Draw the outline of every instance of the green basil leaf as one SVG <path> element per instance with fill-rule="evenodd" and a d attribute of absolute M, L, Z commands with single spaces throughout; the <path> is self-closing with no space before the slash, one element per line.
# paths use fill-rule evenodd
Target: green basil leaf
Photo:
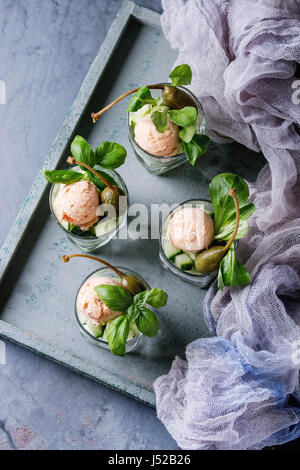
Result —
<path fill-rule="evenodd" d="M 153 312 L 149 309 L 145 307 L 140 308 L 140 312 L 139 316 L 135 320 L 137 328 L 138 328 L 140 332 L 147 336 L 151 337 L 156 336 L 157 333 L 159 328 L 159 323 L 157 317 L 154 312 Z"/>
<path fill-rule="evenodd" d="M 187 64 L 183 64 L 174 68 L 172 72 L 169 74 L 169 78 L 171 78 L 173 86 L 186 85 L 190 84 L 192 80 L 192 72 L 190 66 Z"/>
<path fill-rule="evenodd" d="M 203 134 L 195 134 L 192 139 L 189 143 L 184 142 L 184 148 L 187 155 L 191 164 L 194 166 L 197 160 L 201 155 L 205 154 L 207 150 L 210 143 L 210 141 L 209 137 Z"/>
<path fill-rule="evenodd" d="M 111 352 L 116 355 L 121 356 L 125 356 L 126 352 L 126 342 L 128 337 L 129 329 L 129 320 L 127 315 L 123 314 L 115 319 L 107 326 L 107 330 L 106 334 Z"/>
<path fill-rule="evenodd" d="M 164 106 L 160 106 L 154 108 L 151 113 L 151 118 L 158 132 L 163 133 L 166 131 L 167 127 L 167 119 L 168 107 Z"/>
<path fill-rule="evenodd" d="M 152 288 L 148 293 L 148 294 L 146 298 L 146 303 L 156 308 L 160 308 L 165 306 L 167 303 L 168 298 L 168 294 L 164 291 L 161 289 L 156 288 Z"/>
<path fill-rule="evenodd" d="M 96 161 L 94 152 L 91 147 L 86 140 L 82 137 L 78 135 L 74 138 L 74 139 L 71 145 L 71 152 L 73 156 L 77 161 L 85 163 L 92 167 L 95 165 Z M 82 168 L 85 170 L 84 166 Z"/>
<path fill-rule="evenodd" d="M 152 96 L 150 90 L 145 86 L 143 86 L 139 88 L 139 89 L 133 96 L 130 100 L 126 110 L 129 112 L 134 112 L 139 110 L 145 104 L 156 104 L 156 100 L 152 98 Z"/>
<path fill-rule="evenodd" d="M 132 303 L 132 297 L 129 292 L 124 289 L 120 286 L 116 285 L 99 285 L 94 288 L 96 292 L 98 297 L 105 305 L 113 310 L 118 311 L 122 311 L 127 309 Z"/>
<path fill-rule="evenodd" d="M 255 205 L 253 203 L 249 203 L 240 208 L 240 219 L 238 231 L 235 239 L 240 239 L 244 238 L 247 234 L 249 230 L 249 226 L 246 220 L 254 213 L 255 209 Z M 235 228 L 236 218 L 236 214 L 234 213 L 224 222 L 220 228 L 218 234 L 214 238 L 218 240 L 222 240 L 226 241 L 230 238 Z"/>
<path fill-rule="evenodd" d="M 94 226 L 90 227 L 89 230 L 85 231 L 82 231 L 78 226 L 69 223 L 68 226 L 68 231 L 78 236 L 85 237 L 86 239 L 87 235 L 94 236 L 95 236 L 95 231 Z"/>
<path fill-rule="evenodd" d="M 146 302 L 148 294 L 147 290 L 144 291 L 137 294 L 133 297 L 133 302 L 129 307 L 127 310 L 129 317 L 130 321 L 135 321 L 138 316 L 140 313 L 140 308 L 144 306 Z"/>
<path fill-rule="evenodd" d="M 196 123 L 197 117 L 197 109 L 193 106 L 187 106 L 179 110 L 169 110 L 169 115 L 170 119 L 178 125 L 182 127 L 187 127 L 192 125 Z"/>
<path fill-rule="evenodd" d="M 250 275 L 242 264 L 238 261 L 236 256 L 235 247 L 232 245 L 225 256 L 222 259 L 219 268 L 218 282 L 218 286 L 221 290 L 225 286 L 242 286 L 250 284 L 251 280 Z"/>
<path fill-rule="evenodd" d="M 50 183 L 55 184 L 70 184 L 81 180 L 85 177 L 82 173 L 70 170 L 52 170 L 54 171 L 46 170 L 44 168 L 43 172 L 45 177 Z"/>
<path fill-rule="evenodd" d="M 86 170 L 87 176 L 90 182 L 91 182 L 96 185 L 98 189 L 102 190 L 106 188 L 106 186 L 100 178 L 99 178 L 93 173 L 88 170 Z M 114 179 L 108 174 L 107 173 L 97 169 L 97 171 L 106 181 L 112 185 L 118 186 L 118 185 Z"/>
<path fill-rule="evenodd" d="M 212 203 L 214 207 L 214 213 L 215 235 L 218 235 L 221 227 L 229 217 L 235 214 L 235 207 L 233 198 L 228 195 L 230 189 L 236 188 L 237 192 L 237 196 L 240 208 L 246 204 L 249 197 L 249 191 L 247 183 L 238 175 L 230 173 L 223 173 L 214 177 L 210 184 L 209 190 Z"/>
<path fill-rule="evenodd" d="M 179 138 L 184 142 L 188 143 L 191 141 L 195 134 L 197 130 L 196 126 L 195 125 L 191 125 L 180 130 L 179 133 Z"/>
<path fill-rule="evenodd" d="M 106 141 L 99 145 L 95 151 L 95 158 L 96 164 L 108 169 L 114 169 L 120 167 L 125 161 L 126 155 L 127 153 L 125 148 L 121 145 L 117 143 L 111 142 Z"/>

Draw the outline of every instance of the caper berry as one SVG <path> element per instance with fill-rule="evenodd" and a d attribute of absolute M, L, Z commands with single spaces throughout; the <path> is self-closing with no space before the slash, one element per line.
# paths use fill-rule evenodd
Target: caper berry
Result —
<path fill-rule="evenodd" d="M 170 109 L 174 109 L 176 110 L 181 109 L 187 106 L 195 106 L 195 103 L 189 95 L 183 91 L 175 87 L 171 86 L 164 86 L 162 93 L 164 104 L 170 108 Z"/>
<path fill-rule="evenodd" d="M 195 261 L 195 267 L 197 271 L 203 274 L 210 273 L 216 271 L 219 267 L 220 262 L 226 253 L 224 246 L 211 246 L 211 247 L 197 254 Z"/>
<path fill-rule="evenodd" d="M 108 186 L 103 190 L 102 191 L 100 197 L 102 204 L 112 205 L 115 208 L 117 216 L 119 215 L 119 200 L 120 196 L 124 196 L 125 194 L 122 189 L 117 186 Z"/>

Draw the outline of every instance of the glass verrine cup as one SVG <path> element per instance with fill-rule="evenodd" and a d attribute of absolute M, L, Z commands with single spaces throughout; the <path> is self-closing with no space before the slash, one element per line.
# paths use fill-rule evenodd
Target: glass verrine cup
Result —
<path fill-rule="evenodd" d="M 128 120 L 129 140 L 133 149 L 137 159 L 151 174 L 158 175 L 165 173 L 175 168 L 180 166 L 189 161 L 185 152 L 182 152 L 174 156 L 155 156 L 142 149 L 136 142 L 134 136 L 134 131 L 130 123 L 130 113 L 128 113 Z M 205 130 L 205 118 L 203 109 L 201 104 L 195 95 L 188 89 L 182 86 L 176 87 L 186 93 L 192 100 L 197 110 L 197 114 L 198 114 L 196 123 L 197 133 L 203 134 Z M 161 90 L 150 90 L 155 98 Z M 160 85 L 166 85 L 170 86 L 170 83 L 163 83 Z"/>
<path fill-rule="evenodd" d="M 216 277 L 218 273 L 218 270 L 207 274 L 202 274 L 198 272 L 194 268 L 190 270 L 183 270 L 178 267 L 173 261 L 169 259 L 165 251 L 167 246 L 166 243 L 168 240 L 167 231 L 171 216 L 177 211 L 183 208 L 188 207 L 203 207 L 211 216 L 213 213 L 213 206 L 211 202 L 207 200 L 199 200 L 194 199 L 186 201 L 179 205 L 173 210 L 170 212 L 163 223 L 160 234 L 159 253 L 160 260 L 163 268 L 171 272 L 179 277 L 184 281 L 188 282 L 197 286 L 203 288 L 207 287 Z"/>
<path fill-rule="evenodd" d="M 85 283 L 88 280 L 98 276 L 102 276 L 112 278 L 118 281 L 120 280 L 117 274 L 107 267 L 104 267 L 99 269 L 88 275 L 81 285 L 76 295 L 75 304 L 75 317 L 80 329 L 81 335 L 91 343 L 108 350 L 110 350 L 109 346 L 107 341 L 101 337 L 96 337 L 90 329 L 87 323 L 83 324 L 84 316 L 80 311 L 77 300 L 81 288 Z M 137 347 L 143 335 L 139 331 L 135 336 L 127 340 L 126 345 L 126 353 L 133 352 Z M 133 271 L 127 268 L 117 266 L 116 268 L 125 274 L 132 275 L 136 277 L 141 280 L 144 284 L 146 289 L 150 289 L 149 285 L 140 275 Z M 131 336 L 134 330 L 130 327 Z M 154 309 L 150 306 L 146 306 L 152 310 Z"/>
<path fill-rule="evenodd" d="M 70 241 L 80 248 L 83 252 L 92 252 L 107 244 L 120 230 L 126 223 L 127 219 L 127 214 L 129 203 L 129 195 L 127 187 L 122 177 L 115 170 L 109 170 L 98 165 L 96 165 L 94 170 L 102 171 L 109 175 L 123 191 L 127 199 L 127 204 L 121 204 L 121 214 L 116 218 L 105 218 L 101 223 L 101 227 L 99 226 L 97 231 L 98 235 L 93 236 L 89 234 L 86 235 L 73 233 L 68 230 L 69 224 L 65 220 L 60 220 L 55 212 L 54 206 L 54 202 L 59 190 L 64 185 L 58 184 L 53 184 L 50 191 L 49 198 L 49 203 L 51 212 L 59 226 L 63 229 Z M 84 173 L 77 165 L 68 167 L 70 169 Z"/>

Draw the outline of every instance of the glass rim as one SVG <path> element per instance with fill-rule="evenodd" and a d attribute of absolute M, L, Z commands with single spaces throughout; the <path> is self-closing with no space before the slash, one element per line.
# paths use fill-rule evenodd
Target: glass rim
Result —
<path fill-rule="evenodd" d="M 203 199 L 189 199 L 179 204 L 172 210 L 169 213 L 162 224 L 160 232 L 160 238 L 159 242 L 160 246 L 160 252 L 163 257 L 164 262 L 174 271 L 179 274 L 183 276 L 189 277 L 195 279 L 200 279 L 204 277 L 208 277 L 216 275 L 218 272 L 218 270 L 209 273 L 203 274 L 200 273 L 198 274 L 193 273 L 179 269 L 177 266 L 168 259 L 163 248 L 162 238 L 162 234 L 164 226 L 168 218 L 180 207 L 188 203 L 197 202 L 202 202 L 212 204 L 211 200 Z"/>
<path fill-rule="evenodd" d="M 113 272 L 109 267 L 103 266 L 89 274 L 84 280 L 78 289 L 75 298 L 75 302 L 74 306 L 75 316 L 77 322 L 81 330 L 86 334 L 93 340 L 98 343 L 103 343 L 108 346 L 108 342 L 105 341 L 101 338 L 97 338 L 91 334 L 88 330 L 86 330 L 80 321 L 78 316 L 77 305 L 77 300 L 79 292 L 84 283 L 92 276 L 100 271 L 109 270 Z M 146 289 L 150 289 L 150 285 L 139 274 L 132 270 L 128 268 L 121 266 L 116 266 L 116 268 L 120 270 L 136 276 L 145 284 Z M 132 344 L 143 335 L 140 331 L 139 334 L 134 337 L 126 342 L 126 345 L 130 345 Z M 116 273 L 113 274 L 116 275 Z"/>
<path fill-rule="evenodd" d="M 133 141 L 136 146 L 148 156 L 149 156 L 160 161 L 164 158 L 179 159 L 185 156 L 188 161 L 188 158 L 185 152 L 171 156 L 158 156 L 151 154 L 145 150 L 141 147 L 139 145 L 131 134 L 130 121 L 130 112 L 128 112 L 128 118 L 127 122 L 129 130 L 129 135 L 130 137 Z M 190 90 L 184 86 L 178 86 L 174 88 L 178 88 L 182 90 L 192 97 L 192 98 L 195 102 L 197 109 L 199 109 L 201 113 L 202 120 L 202 124 L 201 127 L 203 128 L 203 132 L 205 131 L 206 125 L 206 121 L 204 112 L 202 104 L 200 102 L 194 93 Z M 171 83 L 165 83 L 161 82 L 154 85 L 165 85 L 172 86 Z"/>
<path fill-rule="evenodd" d="M 81 236 L 74 234 L 65 228 L 60 222 L 57 218 L 54 212 L 52 202 L 52 197 L 54 189 L 56 185 L 62 183 L 50 183 L 51 187 L 49 193 L 49 203 L 50 211 L 56 222 L 64 231 L 68 235 L 78 240 L 98 240 L 103 237 L 99 237 L 90 235 L 85 236 Z M 129 192 L 126 184 L 124 180 L 119 173 L 114 170 L 109 170 L 99 165 L 95 165 L 103 170 L 111 172 L 115 175 L 121 180 L 124 191 L 127 198 L 127 207 L 126 212 L 121 216 L 126 218 L 128 213 L 129 199 Z M 123 227 L 124 223 L 121 224 L 119 219 L 115 227 L 104 235 L 108 235 L 113 232 L 117 232 Z M 69 169 L 79 167 L 78 165 L 72 165 L 66 168 Z"/>

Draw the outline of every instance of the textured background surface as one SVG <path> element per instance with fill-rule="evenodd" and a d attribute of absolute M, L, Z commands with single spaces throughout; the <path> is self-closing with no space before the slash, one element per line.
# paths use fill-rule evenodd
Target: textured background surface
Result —
<path fill-rule="evenodd" d="M 0 159 L 1 163 L 0 184 L 2 196 L 0 203 L 0 243 L 2 244 L 50 147 L 109 28 L 121 5 L 121 0 L 47 0 L 0 0 L 0 80 L 5 81 L 7 89 L 7 105 L 0 105 Z M 25 449 L 106 449 L 175 449 L 176 444 L 158 421 L 154 411 L 100 385 L 94 383 L 16 346 L 7 343 L 7 365 L 0 365 L 0 449 L 20 448 Z M 160 1 L 143 0 L 136 2 L 160 12 Z"/>

